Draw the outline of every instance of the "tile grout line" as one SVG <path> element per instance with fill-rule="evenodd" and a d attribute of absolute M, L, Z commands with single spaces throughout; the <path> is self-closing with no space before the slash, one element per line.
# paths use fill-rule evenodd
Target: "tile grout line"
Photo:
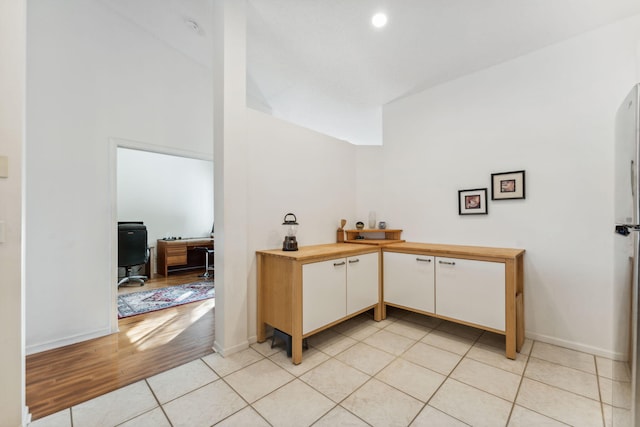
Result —
<path fill-rule="evenodd" d="M 362 343 L 390 355 L 394 357 L 391 361 L 373 375 L 364 372 L 359 369 L 337 359 L 335 357 L 354 347 L 352 346 L 338 353 L 334 356 L 330 356 L 330 359 L 334 359 L 338 362 L 342 363 L 358 371 L 363 373 L 369 377 L 366 381 L 356 388 L 353 391 L 336 403 L 336 407 L 339 406 L 348 412 L 364 422 L 368 425 L 372 425 L 365 420 L 364 420 L 359 416 L 343 406 L 342 403 L 361 389 L 368 383 L 375 378 L 375 375 L 380 372 L 400 357 L 400 355 L 396 355 L 365 343 L 364 340 L 356 340 L 357 342 Z M 390 385 L 383 382 L 384 384 L 412 398 L 415 398 Z M 365 339 L 385 329 L 390 325 L 379 328 L 379 330 L 368 336 Z M 418 341 L 417 341 L 408 348 L 405 352 L 414 346 Z M 315 389 L 312 385 L 308 384 L 310 386 L 320 393 L 324 395 L 323 393 Z M 395 319 L 391 324 L 398 322 Z M 387 331 L 385 331 L 391 333 L 393 332 Z M 347 335 L 343 334 L 343 335 L 348 337 Z M 378 381 L 382 382 L 382 381 L 376 379 Z M 320 417 L 316 422 L 319 421 Z"/>
<path fill-rule="evenodd" d="M 461 357 L 456 364 L 449 372 L 444 379 L 436 389 L 427 400 L 418 414 L 416 414 L 409 424 L 413 423 L 415 420 L 426 407 L 429 406 L 429 403 L 442 387 L 449 378 L 454 379 L 450 376 L 465 358 L 473 347 L 479 340 L 483 333 L 480 333 L 473 341 L 465 353 L 461 355 L 453 353 Z M 439 409 L 435 407 L 434 408 L 442 413 L 468 425 L 467 423 L 454 416 Z M 430 333 L 436 329 L 434 328 Z M 423 344 L 430 345 L 425 343 Z"/>
<path fill-rule="evenodd" d="M 564 392 L 583 398 L 595 401 L 595 400 L 571 391 L 540 381 L 536 379 L 527 377 L 527 379 Z M 521 382 L 516 395 L 516 401 L 517 399 L 517 395 L 520 391 L 520 387 L 525 378 L 526 367 L 527 367 L 530 359 L 533 358 L 539 359 L 536 357 L 532 355 L 534 346 L 537 341 L 533 339 L 531 350 L 528 356 L 527 360 L 527 364 L 523 372 Z M 522 407 L 526 409 L 542 416 L 553 420 L 558 422 L 562 424 L 568 425 L 567 423 L 554 417 L 550 415 L 539 412 L 536 410 L 524 406 Z M 546 360 L 547 359 L 540 359 L 541 360 L 566 368 L 568 368 L 585 373 L 589 373 L 584 371 Z M 603 412 L 601 408 L 601 413 L 603 416 Z M 514 401 L 514 408 L 515 406 L 515 399 Z M 601 407 L 602 409 L 602 404 L 600 401 Z M 597 371 L 597 365 L 596 367 L 596 373 Z M 607 424 L 602 424 L 605 426 Z"/>
<path fill-rule="evenodd" d="M 255 410 L 247 400 L 234 388 L 212 367 L 201 357 L 201 358 L 194 360 L 199 360 L 219 378 L 190 390 L 183 394 L 165 402 L 164 404 L 168 404 L 186 396 L 194 392 L 210 385 L 220 380 L 226 384 L 232 391 L 246 403 L 246 406 L 216 422 L 217 424 L 241 411 L 247 407 L 251 407 Z M 164 408 L 163 404 L 160 403 L 152 388 L 145 377 L 147 384 L 163 412 L 169 423 L 173 426 L 173 425 Z M 227 376 L 260 362 L 260 359 L 227 374 Z M 259 354 L 264 359 L 268 359 L 266 356 L 252 348 L 252 350 Z M 211 354 L 218 354 L 216 351 Z M 257 413 L 264 419 L 259 412 Z"/>
<path fill-rule="evenodd" d="M 315 424 L 325 416 L 339 406 L 343 409 L 350 413 L 367 424 L 369 424 L 358 416 L 347 409 L 341 406 L 340 403 L 350 396 L 353 392 L 348 396 L 343 399 L 339 402 L 334 401 L 312 385 L 308 383 L 300 378 L 301 376 L 318 367 L 328 362 L 329 360 L 334 359 L 341 363 L 345 363 L 335 359 L 335 356 L 332 356 L 324 352 L 317 347 L 312 346 L 318 351 L 328 356 L 328 359 L 322 362 L 316 366 L 298 375 L 294 374 L 278 364 L 272 360 L 271 361 L 271 357 L 277 354 L 287 350 L 282 350 L 275 352 L 269 356 L 265 355 L 254 349 L 254 351 L 258 352 L 263 358 L 269 360 L 281 369 L 293 376 L 294 378 L 263 396 L 258 399 L 254 402 L 255 403 L 263 399 L 290 384 L 296 380 L 298 380 L 333 403 L 333 406 L 325 412 L 319 417 L 313 421 L 311 425 Z M 267 422 L 267 424 L 272 425 L 269 421 L 265 419 L 263 415 L 250 403 L 242 396 L 229 384 L 225 381 L 226 384 L 247 403 L 247 405 L 253 409 L 257 414 Z M 234 373 L 240 370 L 259 362 L 260 361 L 256 361 L 234 372 Z M 346 351 L 353 346 L 347 348 L 336 354 L 336 356 Z M 346 337 L 347 336 L 338 332 L 338 334 L 342 335 Z M 367 383 L 371 378 L 368 379 L 363 385 Z M 353 340 L 357 342 L 362 342 L 357 340 Z M 224 379 L 221 376 L 220 379 Z M 225 418 L 229 418 L 231 415 Z M 351 366 L 346 364 L 344 365 Z"/>
<path fill-rule="evenodd" d="M 334 405 L 333 407 L 312 423 L 312 425 L 316 424 L 326 415 L 338 407 L 343 409 L 368 425 L 372 425 L 359 416 L 343 406 L 341 404 L 373 379 L 375 379 L 392 388 L 414 399 L 420 401 L 395 387 L 377 379 L 375 376 L 398 359 L 403 354 L 418 343 L 422 338 L 432 332 L 432 328 L 422 337 L 417 340 L 405 336 L 391 331 L 385 331 L 405 338 L 410 339 L 415 342 L 400 355 L 396 355 L 387 351 L 366 343 L 365 340 L 371 336 L 379 332 L 384 330 L 391 325 L 402 319 L 396 319 L 388 325 L 378 328 L 378 330 L 361 339 L 356 339 L 352 336 L 342 332 L 335 332 L 338 334 L 350 339 L 353 339 L 356 343 L 333 355 L 327 353 L 318 347 L 311 345 L 316 350 L 328 356 L 328 359 L 299 375 L 296 378 L 323 396 L 329 399 Z M 314 369 L 326 363 L 332 359 L 368 376 L 367 380 L 338 402 L 334 401 L 312 385 L 300 378 L 302 376 Z M 394 357 L 390 361 L 372 375 L 356 367 L 337 359 L 337 356 L 346 352 L 358 344 L 361 343 L 376 350 L 380 351 Z M 367 319 L 363 323 L 372 319 Z M 418 323 L 410 322 L 416 324 Z"/>
<path fill-rule="evenodd" d="M 144 378 L 145 383 L 151 392 L 158 405 L 166 419 L 170 425 L 170 426 L 174 426 L 171 420 L 165 410 L 157 395 L 156 394 L 148 381 L 148 378 Z M 154 408 L 144 413 L 147 413 L 151 411 L 156 408 Z M 132 418 L 135 419 L 136 417 Z M 143 414 L 138 415 L 139 416 Z"/>
<path fill-rule="evenodd" d="M 526 360 L 524 368 L 520 376 L 520 380 L 518 384 L 518 387 L 514 396 L 514 399 L 505 425 L 508 426 L 511 420 L 512 415 L 515 408 L 517 399 L 520 392 L 521 387 L 525 377 L 525 373 L 527 369 L 532 352 L 536 341 L 532 339 L 532 345 Z"/>
<path fill-rule="evenodd" d="M 602 394 L 600 384 L 600 378 L 598 366 L 597 359 L 595 355 L 593 355 L 595 368 L 596 372 L 596 382 L 598 390 L 598 394 L 600 403 L 601 414 L 603 426 L 607 426 L 604 410 L 604 403 L 602 398 Z M 615 386 L 612 379 L 612 395 L 613 393 L 613 389 Z M 612 367 L 612 377 L 614 376 L 613 373 L 613 364 Z M 612 407 L 612 417 L 613 415 L 613 404 Z"/>
<path fill-rule="evenodd" d="M 337 362 L 344 363 L 334 358 L 336 357 L 325 353 L 317 347 L 311 346 L 320 352 L 328 356 L 328 359 L 324 361 L 304 372 L 298 375 L 292 373 L 281 366 L 274 362 L 277 366 L 294 376 L 292 380 L 265 395 L 256 401 L 256 402 L 270 395 L 280 389 L 296 380 L 298 380 L 330 401 L 334 405 L 311 423 L 310 426 L 316 424 L 324 417 L 339 406 L 367 424 L 371 425 L 339 404 L 356 391 L 357 389 L 339 402 L 336 402 L 328 396 L 310 384 L 300 378 L 302 376 L 314 369 L 326 363 L 332 359 L 336 360 Z M 336 356 L 346 351 L 353 346 L 351 346 L 336 354 Z M 262 416 L 259 411 L 250 404 L 250 405 L 256 412 Z M 358 389 L 363 385 L 367 383 L 371 378 L 364 382 Z M 358 343 L 362 341 L 354 340 Z M 344 334 L 338 333 L 339 334 L 345 336 Z M 274 353 L 272 356 L 278 353 Z M 270 357 L 264 357 L 270 359 Z M 272 424 L 267 421 L 268 424 Z M 344 365 L 351 366 L 346 364 Z"/>
<path fill-rule="evenodd" d="M 304 375 L 314 369 L 326 363 L 332 359 L 349 367 L 353 368 L 369 377 L 367 380 L 338 402 L 336 402 L 312 385 L 301 379 L 302 382 L 312 388 L 312 389 L 328 399 L 335 404 L 332 408 L 312 423 L 313 426 L 315 424 L 335 408 L 340 407 L 368 425 L 371 425 L 359 416 L 343 406 L 341 404 L 352 395 L 362 388 L 362 387 L 373 379 L 373 376 L 335 358 L 337 356 L 345 352 L 357 344 L 355 344 L 341 351 L 334 356 L 325 353 L 329 358 L 316 366 L 310 369 L 300 376 Z M 366 344 L 361 340 L 356 340 L 356 342 Z M 344 334 L 339 333 L 344 336 L 353 339 Z M 323 352 L 319 348 L 318 351 Z M 384 328 L 380 328 L 382 331 Z M 374 332 L 372 335 L 378 332 Z M 392 363 L 394 359 L 389 363 Z"/>
<path fill-rule="evenodd" d="M 400 355 L 396 355 L 365 343 L 364 340 L 377 333 L 386 329 L 389 325 L 386 325 L 364 338 L 359 340 L 353 338 L 353 337 L 341 332 L 336 332 L 343 336 L 354 340 L 356 343 L 333 355 L 327 354 L 317 347 L 312 346 L 330 358 L 300 375 L 301 376 L 333 359 L 337 362 L 341 363 L 362 373 L 369 377 L 366 381 L 352 391 L 338 402 L 334 401 L 312 385 L 301 379 L 297 376 L 298 379 L 335 404 L 332 408 L 312 423 L 314 425 L 330 412 L 338 407 L 343 409 L 368 425 L 372 425 L 365 420 L 342 405 L 342 403 L 363 387 L 373 379 L 375 379 L 409 397 L 419 401 L 420 400 L 413 397 L 391 385 L 376 379 L 375 376 L 384 369 L 396 360 L 403 354 L 418 343 L 420 340 L 416 341 Z M 358 342 L 380 351 L 395 357 L 373 375 L 372 375 L 337 359 L 336 357 L 354 347 Z M 390 325 L 394 323 L 402 319 L 398 319 L 393 321 Z M 424 335 L 426 336 L 433 330 L 431 329 Z M 402 337 L 413 340 L 413 339 L 397 334 Z M 389 333 L 396 333 L 389 331 L 385 331 Z"/>
<path fill-rule="evenodd" d="M 466 357 L 471 350 L 480 340 L 486 331 L 477 335 L 474 339 L 470 339 L 471 343 L 469 347 L 464 354 L 454 353 L 449 350 L 426 343 L 422 342 L 425 337 L 437 330 L 448 335 L 451 335 L 458 338 L 469 339 L 469 337 L 463 336 L 443 330 L 437 328 L 444 323 L 440 321 L 434 328 L 421 323 L 406 320 L 406 322 L 430 329 L 422 338 L 416 340 L 392 331 L 386 331 L 388 332 L 415 341 L 413 344 L 399 355 L 392 354 L 376 347 L 371 346 L 395 357 L 394 359 L 387 364 L 374 375 L 370 375 L 367 373 L 359 370 L 358 368 L 354 367 L 353 368 L 368 375 L 371 377 L 338 403 L 339 405 L 345 400 L 359 390 L 385 368 L 395 361 L 412 348 L 419 343 L 450 353 L 461 358 L 445 377 L 443 381 L 425 403 L 417 414 L 413 418 L 411 421 L 412 423 L 426 407 L 428 403 L 438 391 L 446 381 L 450 378 L 451 374 Z M 383 381 L 380 382 L 396 390 L 409 397 L 419 401 L 421 400 L 410 395 L 394 386 Z M 471 385 L 465 383 L 461 383 L 470 387 L 503 400 L 506 400 L 503 398 Z M 357 344 L 355 344 L 338 353 L 334 356 L 329 355 L 330 358 L 334 358 L 340 354 L 345 352 Z M 441 373 L 420 365 L 416 364 L 422 368 L 440 375 L 443 375 Z M 475 361 L 494 368 L 503 370 L 506 372 L 511 372 L 485 363 L 480 361 Z M 438 411 L 457 420 L 462 421 L 455 417 L 434 407 Z M 392 323 L 380 329 L 381 331 L 400 320 L 404 318 L 399 318 Z M 337 333 L 349 338 L 353 339 L 352 337 L 342 332 Z M 362 340 L 357 340 L 355 341 L 368 345 Z M 415 364 L 415 363 L 402 359 L 410 363 Z M 474 358 L 469 358 L 471 360 L 475 360 Z M 342 362 L 340 360 L 336 359 L 338 362 Z M 452 380 L 457 381 L 453 377 Z M 522 381 L 522 375 L 520 375 L 521 379 Z M 378 332 L 374 332 L 372 335 Z M 493 347 L 490 344 L 489 347 Z"/>
<path fill-rule="evenodd" d="M 265 419 L 263 415 L 253 407 L 252 403 L 251 403 L 230 384 L 225 380 L 225 377 L 253 365 L 263 360 L 259 360 L 233 372 L 228 374 L 224 377 L 219 375 L 219 379 L 222 381 L 237 395 L 246 403 L 246 406 L 232 413 L 212 425 L 218 424 L 228 419 L 248 407 L 257 413 L 268 425 L 273 426 L 269 421 Z M 276 389 L 276 390 L 281 388 L 293 381 L 291 380 Z M 262 397 L 256 400 L 256 402 L 267 396 L 275 391 L 275 390 Z M 264 360 L 269 358 L 259 352 Z"/>

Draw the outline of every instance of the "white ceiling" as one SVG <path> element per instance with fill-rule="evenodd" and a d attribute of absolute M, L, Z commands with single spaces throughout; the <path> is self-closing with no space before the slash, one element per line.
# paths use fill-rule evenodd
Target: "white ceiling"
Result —
<path fill-rule="evenodd" d="M 381 106 L 390 101 L 511 59 L 640 12 L 640 0 L 631 0 L 247 0 L 247 88 L 249 105 L 288 120 L 357 144 L 381 144 Z M 101 0 L 106 4 L 149 32 L 207 67 L 211 66 L 212 0 Z M 374 29 L 370 23 L 371 16 L 380 10 L 387 13 L 390 21 L 384 29 Z M 184 21 L 191 19 L 199 23 L 200 31 L 195 33 Z"/>

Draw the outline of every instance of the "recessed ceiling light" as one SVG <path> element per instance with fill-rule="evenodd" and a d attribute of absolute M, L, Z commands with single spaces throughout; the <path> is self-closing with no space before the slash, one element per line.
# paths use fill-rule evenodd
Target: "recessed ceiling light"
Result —
<path fill-rule="evenodd" d="M 371 21 L 373 25 L 377 28 L 381 28 L 385 26 L 387 23 L 387 18 L 386 14 L 382 13 L 378 13 L 373 16 Z"/>

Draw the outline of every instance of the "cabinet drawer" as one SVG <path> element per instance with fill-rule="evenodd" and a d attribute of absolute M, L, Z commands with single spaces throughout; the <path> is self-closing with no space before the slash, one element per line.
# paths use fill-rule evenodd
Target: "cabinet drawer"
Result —
<path fill-rule="evenodd" d="M 436 257 L 436 314 L 503 331 L 505 330 L 505 267 L 503 263 L 449 258 Z"/>
<path fill-rule="evenodd" d="M 186 246 L 181 246 L 177 247 L 173 246 L 174 247 L 166 247 L 166 256 L 167 262 L 166 260 L 168 266 L 181 265 L 187 264 L 187 251 Z"/>

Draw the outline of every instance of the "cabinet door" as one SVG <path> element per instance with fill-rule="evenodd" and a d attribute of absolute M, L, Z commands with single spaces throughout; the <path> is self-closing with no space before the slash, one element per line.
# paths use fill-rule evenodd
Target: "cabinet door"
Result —
<path fill-rule="evenodd" d="M 383 252 L 384 270 L 384 301 L 390 303 L 397 304 L 405 307 L 419 310 L 430 313 L 434 313 L 435 306 L 434 283 L 434 256 L 428 256 L 390 252 Z"/>
<path fill-rule="evenodd" d="M 503 263 L 436 257 L 436 313 L 440 315 L 496 329 L 501 331 L 505 331 L 505 267 Z"/>
<path fill-rule="evenodd" d="M 346 316 L 346 258 L 339 259 L 303 265 L 302 292 L 303 304 L 302 308 L 303 326 L 303 334 L 310 332 Z"/>
<path fill-rule="evenodd" d="M 379 257 L 379 253 L 371 253 L 347 258 L 347 291 L 346 308 L 347 314 L 351 314 L 360 310 L 378 303 L 379 299 L 379 268 L 378 263 Z"/>

